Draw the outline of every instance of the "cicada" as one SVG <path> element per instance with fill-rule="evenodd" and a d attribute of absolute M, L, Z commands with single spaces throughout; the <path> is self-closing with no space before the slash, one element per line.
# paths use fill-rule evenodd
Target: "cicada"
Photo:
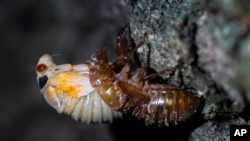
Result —
<path fill-rule="evenodd" d="M 194 90 L 177 88 L 166 84 L 155 84 L 144 78 L 147 76 L 146 69 L 142 67 L 132 70 L 134 62 L 134 54 L 136 47 L 135 48 L 130 37 L 130 30 L 128 25 L 119 32 L 117 39 L 117 51 L 118 57 L 113 61 L 109 63 L 107 52 L 105 48 L 103 48 L 93 53 L 90 60 L 85 64 L 74 65 L 68 64 L 56 65 L 53 61 L 51 56 L 47 54 L 44 55 L 40 58 L 36 67 L 37 79 L 41 92 L 48 104 L 54 108 L 60 113 L 65 113 L 72 116 L 75 119 L 87 123 L 93 123 L 112 122 L 114 118 L 122 118 L 122 114 L 132 111 L 132 114 L 140 118 L 145 119 L 146 124 L 151 124 L 156 123 L 168 125 L 168 123 L 176 124 L 180 121 L 184 121 L 192 115 L 196 110 L 200 102 L 200 98 Z"/>

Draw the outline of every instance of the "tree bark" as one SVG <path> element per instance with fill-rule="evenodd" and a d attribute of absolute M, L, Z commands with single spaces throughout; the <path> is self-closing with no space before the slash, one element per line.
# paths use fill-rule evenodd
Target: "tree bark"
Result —
<path fill-rule="evenodd" d="M 145 32 L 147 35 L 144 45 L 137 50 L 142 65 L 152 68 L 158 72 L 167 69 L 173 70 L 165 73 L 162 77 L 165 78 L 167 83 L 179 87 L 192 87 L 197 90 L 199 94 L 203 96 L 205 102 L 200 112 L 204 120 L 200 124 L 190 135 L 190 140 L 209 140 L 209 138 L 222 140 L 229 140 L 229 124 L 249 124 L 250 82 L 250 28 L 249 3 L 247 0 L 239 1 L 234 0 L 229 2 L 225 1 L 205 0 L 146 0 L 131 0 L 132 6 L 130 17 L 131 36 L 137 44 L 144 39 Z M 208 133 L 207 130 L 212 127 L 216 129 L 222 128 L 224 130 L 214 130 Z"/>

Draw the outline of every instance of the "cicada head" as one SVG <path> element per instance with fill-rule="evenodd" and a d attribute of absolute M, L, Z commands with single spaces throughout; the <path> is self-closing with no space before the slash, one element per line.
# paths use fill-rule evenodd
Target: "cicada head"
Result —
<path fill-rule="evenodd" d="M 51 95 L 53 94 L 49 93 L 49 88 L 48 85 L 49 79 L 53 78 L 54 74 L 53 68 L 55 65 L 53 61 L 51 56 L 47 54 L 44 55 L 39 58 L 41 59 L 39 59 L 36 67 L 37 81 L 40 88 L 41 93 L 45 95 L 44 96 L 46 100 L 52 107 L 57 108 L 59 104 L 59 100 L 55 94 Z M 51 89 L 50 89 L 51 92 L 53 90 Z"/>
<path fill-rule="evenodd" d="M 46 54 L 42 56 L 41 56 L 38 62 L 36 67 L 37 79 L 40 89 L 43 90 L 43 89 L 47 83 L 49 76 L 50 78 L 52 74 L 53 76 L 51 69 L 54 65 L 53 61 L 51 56 L 47 54 Z"/>

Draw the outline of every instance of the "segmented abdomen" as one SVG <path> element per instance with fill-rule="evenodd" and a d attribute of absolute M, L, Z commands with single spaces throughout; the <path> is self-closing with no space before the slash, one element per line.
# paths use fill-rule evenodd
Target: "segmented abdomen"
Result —
<path fill-rule="evenodd" d="M 122 117 L 122 113 L 118 111 L 112 110 L 100 97 L 96 92 L 97 91 L 92 91 L 91 93 L 85 96 L 83 96 L 79 98 L 71 98 L 66 95 L 62 95 L 59 97 L 63 99 L 61 103 L 61 104 L 57 110 L 60 113 L 65 113 L 71 115 L 75 120 L 79 120 L 83 122 L 88 124 L 91 123 L 97 123 L 108 122 L 112 123 L 113 119 L 116 118 L 120 118 Z"/>
<path fill-rule="evenodd" d="M 150 86 L 146 91 L 150 98 L 149 102 L 140 106 L 138 106 L 134 109 L 133 114 L 139 118 L 141 118 L 145 119 L 146 124 L 151 124 L 155 123 L 164 124 L 168 127 L 169 123 L 173 124 L 176 124 L 181 121 L 184 121 L 196 112 L 196 110 L 200 102 L 200 97 L 198 97 L 196 93 L 191 90 L 182 89 L 165 87 L 160 85 L 158 86 Z"/>

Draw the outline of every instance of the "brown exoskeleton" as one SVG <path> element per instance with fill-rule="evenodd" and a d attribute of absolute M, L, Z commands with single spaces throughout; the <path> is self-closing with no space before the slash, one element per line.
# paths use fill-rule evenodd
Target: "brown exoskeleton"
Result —
<path fill-rule="evenodd" d="M 169 122 L 176 124 L 180 121 L 183 121 L 195 112 L 200 100 L 195 91 L 187 89 L 182 89 L 168 85 L 152 84 L 146 79 L 146 72 L 144 68 L 139 68 L 132 72 L 133 60 L 133 55 L 138 46 L 134 48 L 131 40 L 129 36 L 129 27 L 127 26 L 118 34 L 117 41 L 117 51 L 118 57 L 112 62 L 108 61 L 107 53 L 105 48 L 103 48 L 93 54 L 90 61 L 86 64 L 74 65 L 69 64 L 57 65 L 53 63 L 51 56 L 47 55 L 42 56 L 39 60 L 36 68 L 37 74 L 37 79 L 42 92 L 47 102 L 60 113 L 64 112 L 71 115 L 76 119 L 87 123 L 96 122 L 94 123 L 108 122 L 112 122 L 113 118 L 118 118 L 122 117 L 122 113 L 132 110 L 134 115 L 145 120 L 147 124 L 158 123 L 168 125 Z"/>

